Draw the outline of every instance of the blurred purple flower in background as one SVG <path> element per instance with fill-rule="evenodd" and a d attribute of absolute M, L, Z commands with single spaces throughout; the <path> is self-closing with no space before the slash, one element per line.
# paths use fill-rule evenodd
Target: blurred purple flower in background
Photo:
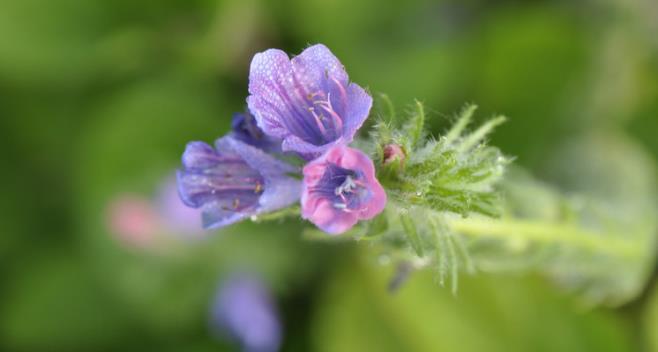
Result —
<path fill-rule="evenodd" d="M 365 154 L 358 150 L 344 146 L 335 146 L 320 157 L 307 164 L 303 169 L 304 177 L 301 201 L 302 207 L 302 217 L 311 221 L 322 230 L 331 234 L 340 234 L 350 229 L 360 220 L 370 219 L 377 215 L 385 208 L 387 197 L 383 188 L 375 176 L 374 164 Z"/>
<path fill-rule="evenodd" d="M 168 177 L 162 186 L 159 193 L 156 198 L 156 209 L 167 232 L 171 232 L 185 236 L 186 238 L 195 237 L 200 237 L 204 233 L 201 220 L 200 211 L 197 209 L 191 208 L 185 205 L 178 194 L 177 182 L 175 177 Z"/>
<path fill-rule="evenodd" d="M 179 192 L 182 200 L 188 206 L 201 209 L 203 225 L 206 229 L 223 227 L 257 214 L 269 212 L 286 207 L 298 201 L 300 194 L 300 182 L 286 175 L 298 171 L 293 167 L 280 161 L 258 149 L 229 136 L 216 140 L 216 150 L 204 142 L 189 142 L 182 157 L 183 167 L 177 174 Z"/>
<path fill-rule="evenodd" d="M 308 48 L 291 60 L 286 53 L 277 49 L 270 49 L 255 55 L 250 67 L 248 107 L 265 133 L 274 137 L 283 139 L 282 149 L 299 153 L 309 159 L 316 157 L 335 144 L 348 144 L 368 116 L 373 100 L 360 86 L 349 82 L 348 75 L 339 60 L 324 45 L 318 44 Z"/>
<path fill-rule="evenodd" d="M 219 289 L 212 306 L 211 317 L 212 327 L 218 329 L 220 334 L 227 334 L 240 342 L 245 352 L 269 352 L 278 351 L 281 341 L 282 329 L 274 303 L 269 291 L 262 281 L 250 275 L 240 275 L 232 278 L 223 283 Z"/>

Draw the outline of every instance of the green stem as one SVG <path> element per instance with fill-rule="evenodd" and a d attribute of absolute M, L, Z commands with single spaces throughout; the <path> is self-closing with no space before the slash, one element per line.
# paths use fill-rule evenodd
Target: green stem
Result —
<path fill-rule="evenodd" d="M 475 218 L 455 218 L 447 220 L 448 225 L 456 232 L 467 236 L 478 237 L 487 237 L 521 239 L 545 243 L 562 243 L 599 253 L 605 253 L 615 256 L 635 258 L 642 253 L 641 247 L 636 243 L 609 236 L 604 236 L 600 233 L 592 232 L 570 225 L 507 219 L 498 220 Z"/>

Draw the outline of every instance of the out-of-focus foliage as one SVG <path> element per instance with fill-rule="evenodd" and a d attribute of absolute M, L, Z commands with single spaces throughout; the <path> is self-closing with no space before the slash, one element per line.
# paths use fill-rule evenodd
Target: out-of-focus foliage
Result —
<path fill-rule="evenodd" d="M 643 318 L 643 335 L 646 337 L 647 347 L 649 351 L 658 351 L 658 293 L 656 285 L 652 289 L 648 304 Z"/>
<path fill-rule="evenodd" d="M 342 60 L 354 81 L 376 93 L 386 91 L 398 106 L 418 98 L 430 113 L 458 111 L 469 100 L 481 106 L 473 125 L 500 113 L 510 119 L 492 135 L 490 143 L 516 159 L 547 192 L 529 193 L 522 178 L 511 177 L 520 205 L 517 214 L 559 224 L 575 220 L 592 231 L 620 239 L 649 239 L 656 220 L 655 176 L 650 176 L 658 154 L 658 44 L 656 37 L 656 6 L 652 0 L 542 1 L 426 0 L 396 1 L 303 0 L 92 1 L 0 0 L 0 145 L 3 151 L 3 171 L 0 175 L 0 349 L 10 351 L 197 351 L 238 350 L 237 346 L 209 332 L 208 311 L 217 284 L 235 270 L 248 269 L 261 275 L 274 290 L 284 326 L 283 350 L 371 350 L 500 349 L 554 351 L 635 350 L 644 345 L 656 348 L 656 299 L 646 306 L 643 293 L 630 303 L 633 308 L 581 310 L 564 286 L 596 296 L 613 287 L 626 300 L 645 289 L 640 284 L 656 267 L 644 260 L 656 246 L 647 240 L 632 251 L 632 265 L 614 265 L 614 258 L 593 258 L 572 253 L 565 262 L 535 251 L 532 244 L 509 240 L 504 258 L 472 254 L 481 270 L 473 276 L 463 275 L 457 296 L 440 287 L 437 273 L 414 274 L 391 296 L 385 289 L 394 274 L 384 266 L 372 266 L 367 244 L 356 253 L 352 243 L 330 244 L 303 240 L 298 221 L 242 225 L 193 239 L 159 228 L 149 246 L 139 247 L 116 237 L 108 227 L 107 212 L 113 200 L 126 193 L 157 201 L 159 189 L 177 166 L 185 142 L 195 139 L 210 142 L 227 130 L 232 112 L 244 110 L 249 59 L 255 52 L 274 46 L 296 54 L 310 43 L 323 42 Z M 530 259 L 563 286 L 538 277 L 521 278 L 512 273 L 518 260 Z M 451 119 L 428 119 L 433 135 L 442 135 Z M 584 282 L 577 273 L 592 270 L 603 274 L 594 282 Z M 555 275 L 568 262 L 574 276 Z M 579 194 L 597 201 L 582 205 Z M 511 272 L 489 276 L 486 269 Z"/>
<path fill-rule="evenodd" d="M 626 351 L 633 348 L 623 320 L 607 312 L 598 312 L 585 315 L 573 310 L 575 305 L 546 287 L 546 283 L 531 277 L 516 276 L 499 278 L 483 275 L 463 280 L 459 296 L 455 297 L 446 290 L 435 292 L 431 272 L 420 272 L 394 295 L 381 290 L 392 273 L 374 262 L 352 259 L 344 264 L 349 271 L 340 266 L 323 291 L 319 307 L 314 316 L 313 342 L 318 351 L 368 350 L 387 351 L 441 351 L 448 350 L 471 351 L 581 351 L 586 350 L 609 351 Z"/>

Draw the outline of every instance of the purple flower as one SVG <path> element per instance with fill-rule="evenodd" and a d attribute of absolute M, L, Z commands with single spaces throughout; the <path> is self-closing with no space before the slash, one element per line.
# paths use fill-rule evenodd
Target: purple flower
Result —
<path fill-rule="evenodd" d="M 358 150 L 339 145 L 331 148 L 325 154 L 306 165 L 303 170 L 304 178 L 301 200 L 302 208 L 302 217 L 311 221 L 322 230 L 331 234 L 340 234 L 350 229 L 360 220 L 371 219 L 384 209 L 387 199 L 386 193 L 376 178 L 373 162 L 363 153 Z"/>
<path fill-rule="evenodd" d="M 268 290 L 261 281 L 249 276 L 238 276 L 227 281 L 220 289 L 213 305 L 211 319 L 214 326 L 236 338 L 243 346 L 245 351 L 252 352 L 263 352 L 278 351 L 281 341 L 281 326 L 273 303 Z"/>
<path fill-rule="evenodd" d="M 201 221 L 201 212 L 197 209 L 190 208 L 183 203 L 179 195 L 176 178 L 172 175 L 166 178 L 156 198 L 155 205 L 165 230 L 181 236 L 186 239 L 199 238 L 204 234 Z"/>
<path fill-rule="evenodd" d="M 249 112 L 243 113 L 234 113 L 232 121 L 232 131 L 230 134 L 233 138 L 255 147 L 269 153 L 277 153 L 281 152 L 281 140 L 267 135 L 259 128 L 253 116 Z"/>
<path fill-rule="evenodd" d="M 310 160 L 336 144 L 348 144 L 368 116 L 373 100 L 360 86 L 349 82 L 347 74 L 338 59 L 323 45 L 315 45 L 306 49 L 299 55 L 291 59 L 281 50 L 271 49 L 255 55 L 250 67 L 248 107 L 265 133 L 274 137 L 283 139 L 282 150 L 298 152 Z"/>
<path fill-rule="evenodd" d="M 195 208 L 201 208 L 204 228 L 219 228 L 236 222 L 253 215 L 273 211 L 290 205 L 299 200 L 300 182 L 286 175 L 298 171 L 291 166 L 278 160 L 258 149 L 228 136 L 216 141 L 216 150 L 204 142 L 192 142 L 188 144 L 182 158 L 183 167 L 177 174 L 179 194 L 186 205 Z"/>

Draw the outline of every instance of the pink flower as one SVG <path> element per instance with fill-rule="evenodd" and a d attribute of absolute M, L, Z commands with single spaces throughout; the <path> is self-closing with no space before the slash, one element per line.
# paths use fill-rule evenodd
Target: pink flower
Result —
<path fill-rule="evenodd" d="M 145 248 L 150 246 L 154 241 L 159 230 L 159 220 L 157 212 L 154 210 L 149 200 L 136 195 L 122 195 L 111 202 L 108 210 L 107 219 L 107 224 L 111 232 L 123 243 L 131 247 L 140 248 Z"/>
<path fill-rule="evenodd" d="M 373 163 L 368 156 L 358 150 L 340 144 L 329 149 L 321 156 L 307 164 L 303 169 L 304 179 L 301 199 L 302 211 L 302 217 L 309 220 L 325 232 L 332 234 L 340 234 L 350 229 L 359 221 L 373 218 L 385 208 L 387 197 L 383 188 L 375 176 L 375 171 Z"/>

